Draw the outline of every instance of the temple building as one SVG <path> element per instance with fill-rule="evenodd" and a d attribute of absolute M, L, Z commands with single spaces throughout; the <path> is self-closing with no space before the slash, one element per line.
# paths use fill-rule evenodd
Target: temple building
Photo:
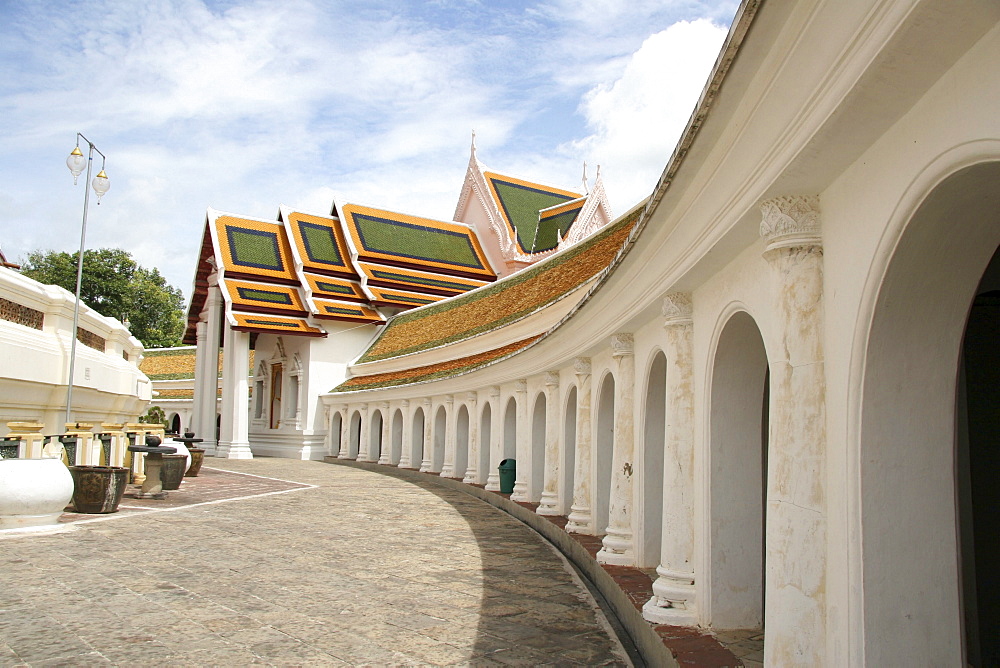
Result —
<path fill-rule="evenodd" d="M 602 536 L 601 562 L 655 569 L 658 576 L 643 615 L 653 623 L 764 631 L 764 664 L 778 666 L 995 665 L 1000 662 L 1000 577 L 993 566 L 1000 519 L 996 480 L 1000 414 L 1000 3 L 977 0 L 744 0 L 689 123 L 648 199 L 612 221 L 600 188 L 582 194 L 547 189 L 470 166 L 454 222 L 436 222 L 339 202 L 323 216 L 282 209 L 276 222 L 208 212 L 188 339 L 197 343 L 194 424 L 213 424 L 219 345 L 225 346 L 218 456 L 335 456 L 423 470 L 496 489 L 498 462 L 516 459 L 514 499 L 537 503 L 537 513 L 566 516 L 566 531 Z M 256 367 L 246 375 L 252 341 Z"/>

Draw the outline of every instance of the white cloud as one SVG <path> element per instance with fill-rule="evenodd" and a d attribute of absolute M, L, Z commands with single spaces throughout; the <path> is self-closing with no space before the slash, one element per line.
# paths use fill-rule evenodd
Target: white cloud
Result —
<path fill-rule="evenodd" d="M 705 19 L 690 22 L 681 21 L 649 37 L 631 57 L 621 77 L 612 82 L 595 86 L 584 97 L 581 109 L 593 134 L 566 147 L 569 152 L 589 157 L 590 161 L 610 167 L 603 173 L 609 194 L 618 210 L 623 210 L 649 194 L 679 138 L 702 91 L 727 31 Z"/>

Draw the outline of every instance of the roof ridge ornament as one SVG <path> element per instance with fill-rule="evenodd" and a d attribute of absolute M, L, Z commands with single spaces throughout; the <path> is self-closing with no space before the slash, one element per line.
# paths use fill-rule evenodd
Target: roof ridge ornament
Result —
<path fill-rule="evenodd" d="M 589 190 L 587 172 L 587 163 L 585 160 L 583 163 L 583 167 L 582 184 L 585 195 L 589 195 Z"/>

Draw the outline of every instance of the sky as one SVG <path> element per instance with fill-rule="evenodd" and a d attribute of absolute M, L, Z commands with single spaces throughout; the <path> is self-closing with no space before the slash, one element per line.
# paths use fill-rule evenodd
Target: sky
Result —
<path fill-rule="evenodd" d="M 81 132 L 104 153 L 111 187 L 99 206 L 91 195 L 86 248 L 123 247 L 143 266 L 155 267 L 189 298 L 207 208 L 274 220 L 281 204 L 306 212 L 328 214 L 334 199 L 451 221 L 467 167 L 473 130 L 479 160 L 494 171 L 579 192 L 585 161 L 592 186 L 598 164 L 614 215 L 622 213 L 651 193 L 702 91 L 738 5 L 735 0 L 393 0 L 145 0 L 31 1 L 0 0 L 0 222 L 0 248 L 11 262 L 34 250 L 76 251 L 80 243 L 85 173 L 76 187 L 64 162 Z"/>

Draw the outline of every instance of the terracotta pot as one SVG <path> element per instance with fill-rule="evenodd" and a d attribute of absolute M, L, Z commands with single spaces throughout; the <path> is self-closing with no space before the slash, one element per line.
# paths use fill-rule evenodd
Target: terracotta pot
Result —
<path fill-rule="evenodd" d="M 117 511 L 127 485 L 129 470 L 123 467 L 95 466 L 70 466 L 70 470 L 74 482 L 73 503 L 77 512 L 90 514 L 113 513 Z"/>
<path fill-rule="evenodd" d="M 179 489 L 183 478 L 187 461 L 186 455 L 180 454 L 167 454 L 162 456 L 162 463 L 160 471 L 160 478 L 163 491 L 175 490 Z"/>
<path fill-rule="evenodd" d="M 199 473 L 203 463 L 205 455 L 205 449 L 199 448 L 188 448 L 191 458 L 191 463 L 184 477 L 197 477 Z"/>

